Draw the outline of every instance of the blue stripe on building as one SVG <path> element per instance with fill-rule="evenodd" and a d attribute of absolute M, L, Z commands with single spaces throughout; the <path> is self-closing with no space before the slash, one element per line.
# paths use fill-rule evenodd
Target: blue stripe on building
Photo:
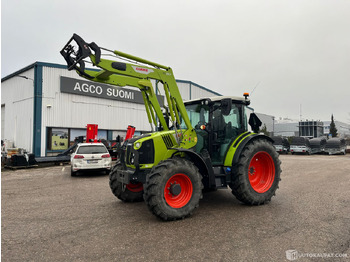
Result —
<path fill-rule="evenodd" d="M 42 93 L 43 71 L 43 67 L 41 64 L 37 63 L 34 66 L 34 103 L 33 132 L 33 152 L 36 156 L 40 156 L 41 154 L 41 137 L 42 115 Z"/>

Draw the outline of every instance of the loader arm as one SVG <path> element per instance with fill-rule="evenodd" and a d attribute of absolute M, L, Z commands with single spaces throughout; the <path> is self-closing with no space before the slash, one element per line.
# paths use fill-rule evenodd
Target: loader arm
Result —
<path fill-rule="evenodd" d="M 88 44 L 79 36 L 75 33 L 61 51 L 62 56 L 66 59 L 69 71 L 75 69 L 79 75 L 91 81 L 103 83 L 118 86 L 130 86 L 138 88 L 142 93 L 149 123 L 157 126 L 157 117 L 164 131 L 170 129 L 165 119 L 150 79 L 157 80 L 163 84 L 165 96 L 167 101 L 169 117 L 173 123 L 175 129 L 181 122 L 179 112 L 187 128 L 183 135 L 191 136 L 195 135 L 184 105 L 183 101 L 176 82 L 172 69 L 169 67 L 152 62 L 135 56 L 118 51 L 114 51 L 99 47 L 93 42 Z M 132 60 L 132 63 L 127 63 L 101 58 L 101 49 L 111 54 L 118 59 L 123 59 Z M 85 68 L 85 62 L 90 62 L 95 66 L 101 69 L 100 71 L 91 70 Z"/>

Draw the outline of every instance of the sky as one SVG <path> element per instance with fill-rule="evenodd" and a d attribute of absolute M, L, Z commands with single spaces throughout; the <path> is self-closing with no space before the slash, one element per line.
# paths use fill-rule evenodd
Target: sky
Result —
<path fill-rule="evenodd" d="M 87 0 L 1 0 L 1 78 L 37 61 L 66 64 L 59 52 L 73 34 L 77 32 L 87 43 L 94 42 L 103 47 L 128 53 L 171 67 L 177 79 L 188 80 L 225 95 L 240 96 L 245 92 L 251 92 L 251 106 L 257 112 L 285 118 L 328 121 L 334 115 L 335 120 L 350 123 L 350 0 L 344 0 L 211 0 L 167 0 L 101 0 L 97 1 Z"/>

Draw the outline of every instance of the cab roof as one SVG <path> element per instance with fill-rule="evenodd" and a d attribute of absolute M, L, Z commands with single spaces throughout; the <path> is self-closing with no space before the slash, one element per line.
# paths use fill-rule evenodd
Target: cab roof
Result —
<path fill-rule="evenodd" d="M 208 100 L 206 101 L 213 102 L 219 102 L 223 100 L 224 99 L 230 99 L 235 102 L 238 103 L 236 102 L 243 104 L 249 105 L 250 103 L 250 99 L 248 98 L 246 99 L 245 97 L 229 96 L 214 96 L 216 97 L 211 97 L 201 98 L 185 101 L 184 100 L 184 104 L 195 104 L 201 101 Z"/>

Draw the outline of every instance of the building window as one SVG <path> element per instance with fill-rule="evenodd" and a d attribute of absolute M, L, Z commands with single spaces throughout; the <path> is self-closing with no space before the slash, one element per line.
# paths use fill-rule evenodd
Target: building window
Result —
<path fill-rule="evenodd" d="M 83 137 L 83 141 L 87 140 L 86 139 L 86 129 L 70 129 L 70 146 L 74 145 L 74 143 L 78 141 L 79 137 Z"/>
<path fill-rule="evenodd" d="M 59 150 L 63 150 L 68 149 L 69 145 L 68 140 L 69 142 L 68 133 L 69 135 L 68 129 L 64 128 L 48 128 L 48 150 L 54 150 L 52 151 Z"/>

